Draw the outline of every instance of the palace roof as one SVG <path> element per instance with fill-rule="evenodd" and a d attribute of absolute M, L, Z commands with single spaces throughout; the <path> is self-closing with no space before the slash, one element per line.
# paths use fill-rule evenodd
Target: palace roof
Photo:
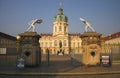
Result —
<path fill-rule="evenodd" d="M 105 41 L 113 39 L 120 37 L 120 32 L 118 32 L 107 36 L 103 38 Z"/>
<path fill-rule="evenodd" d="M 54 34 L 50 33 L 42 33 L 40 34 L 41 38 L 43 36 L 52 36 Z M 67 35 L 72 36 L 80 36 L 82 34 L 78 33 L 70 33 Z"/>
<path fill-rule="evenodd" d="M 2 32 L 0 32 L 0 37 L 12 40 L 16 40 L 16 37 L 6 34 Z"/>
<path fill-rule="evenodd" d="M 69 33 L 69 36 L 80 36 L 82 34 L 78 33 Z"/>
<path fill-rule="evenodd" d="M 43 33 L 45 34 L 41 33 L 40 35 L 41 37 L 44 36 L 52 36 L 52 33 Z"/>

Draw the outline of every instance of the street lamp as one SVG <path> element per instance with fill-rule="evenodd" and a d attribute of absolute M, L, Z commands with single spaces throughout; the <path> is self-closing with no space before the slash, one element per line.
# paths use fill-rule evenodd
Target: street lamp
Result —
<path fill-rule="evenodd" d="M 20 40 L 21 36 L 19 35 L 16 36 L 17 42 L 16 41 L 17 45 L 17 51 L 19 55 L 20 42 Z"/>
<path fill-rule="evenodd" d="M 21 36 L 20 38 L 20 35 L 18 35 L 16 36 L 17 40 L 20 40 Z"/>

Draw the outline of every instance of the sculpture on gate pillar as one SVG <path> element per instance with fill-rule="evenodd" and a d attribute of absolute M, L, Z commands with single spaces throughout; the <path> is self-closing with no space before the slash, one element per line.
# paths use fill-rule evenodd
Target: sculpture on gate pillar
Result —
<path fill-rule="evenodd" d="M 85 32 L 82 34 L 81 35 L 82 42 L 83 52 L 83 56 L 82 63 L 85 65 L 89 65 L 93 66 L 101 64 L 100 63 L 100 55 L 101 47 L 101 43 L 100 39 L 101 41 L 101 36 L 102 34 L 95 32 L 95 31 L 89 22 L 88 23 L 85 19 L 81 18 L 79 19 L 86 25 L 85 28 Z M 87 28 L 89 28 L 93 31 L 92 32 L 87 30 L 89 29 Z"/>
<path fill-rule="evenodd" d="M 35 26 L 34 26 L 37 22 L 38 24 L 42 23 L 42 20 L 40 19 L 34 19 L 36 20 L 32 20 L 29 24 L 29 28 L 26 30 L 28 31 L 32 30 L 34 33 L 35 29 Z"/>
<path fill-rule="evenodd" d="M 19 44 L 18 47 L 18 52 L 20 53 L 19 56 L 24 58 L 25 62 L 25 66 L 36 66 L 40 64 L 41 62 L 41 51 L 39 41 L 40 36 L 39 36 L 35 30 L 35 26 L 33 26 L 37 23 L 38 24 L 42 23 L 42 20 L 40 19 L 34 19 L 36 20 L 32 20 L 29 25 L 29 28 L 23 33 L 18 34 L 17 39 L 19 40 L 18 43 Z"/>
<path fill-rule="evenodd" d="M 89 27 L 94 33 L 96 31 L 94 29 L 91 25 L 91 24 L 84 19 L 82 18 L 79 19 L 86 25 L 85 28 L 86 33 L 88 30 Z"/>

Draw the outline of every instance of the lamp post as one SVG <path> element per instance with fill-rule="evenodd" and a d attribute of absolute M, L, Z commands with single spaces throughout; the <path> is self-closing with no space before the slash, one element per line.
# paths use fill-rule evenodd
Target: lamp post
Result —
<path fill-rule="evenodd" d="M 19 54 L 20 47 L 20 37 L 21 39 L 20 35 L 18 35 L 16 36 L 17 42 L 17 51 L 19 55 L 20 53 Z"/>
<path fill-rule="evenodd" d="M 21 37 L 22 36 L 18 35 L 16 36 L 17 42 L 17 46 L 16 44 L 17 48 L 17 54 L 18 52 L 17 59 L 17 63 L 16 64 L 18 65 L 15 65 L 19 68 L 24 68 L 24 60 L 25 59 L 21 58 L 20 49 L 20 45 L 21 47 L 20 43 L 21 39 L 20 41 Z"/>

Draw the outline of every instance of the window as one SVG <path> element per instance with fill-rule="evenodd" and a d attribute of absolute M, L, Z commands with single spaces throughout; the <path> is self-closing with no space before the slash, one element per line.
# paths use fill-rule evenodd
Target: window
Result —
<path fill-rule="evenodd" d="M 62 31 L 62 27 L 60 25 L 59 27 L 59 31 Z"/>
<path fill-rule="evenodd" d="M 54 41 L 54 46 L 57 46 L 57 40 Z"/>
<path fill-rule="evenodd" d="M 66 27 L 64 27 L 64 32 L 66 32 Z"/>
<path fill-rule="evenodd" d="M 64 40 L 64 46 L 66 46 L 66 40 Z"/>
<path fill-rule="evenodd" d="M 46 47 L 48 47 L 48 43 L 46 41 Z"/>
<path fill-rule="evenodd" d="M 55 32 L 57 32 L 57 27 L 55 27 Z"/>
<path fill-rule="evenodd" d="M 50 47 L 52 47 L 52 42 L 50 42 Z"/>
<path fill-rule="evenodd" d="M 75 41 L 73 44 L 73 47 L 75 47 Z"/>
<path fill-rule="evenodd" d="M 59 43 L 59 47 L 62 48 L 62 41 L 60 39 Z"/>
<path fill-rule="evenodd" d="M 78 43 L 78 48 L 79 46 L 79 41 Z"/>
<path fill-rule="evenodd" d="M 6 48 L 0 48 L 0 54 L 6 54 Z"/>

